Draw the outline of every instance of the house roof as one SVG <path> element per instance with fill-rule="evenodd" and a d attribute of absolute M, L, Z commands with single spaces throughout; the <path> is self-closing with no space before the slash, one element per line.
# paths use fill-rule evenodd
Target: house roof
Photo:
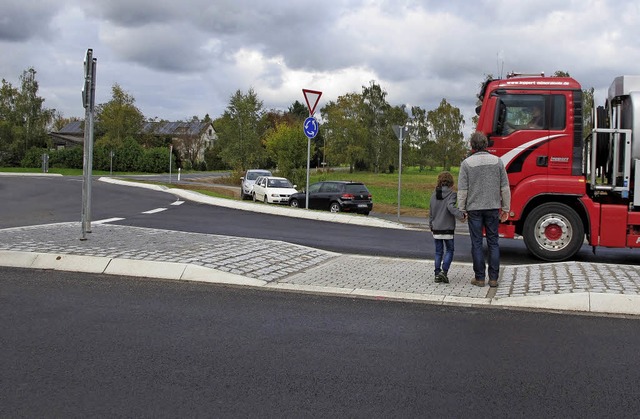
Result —
<path fill-rule="evenodd" d="M 192 122 L 146 122 L 142 128 L 142 132 L 147 133 L 151 133 L 155 135 L 182 136 L 180 135 L 198 135 L 205 131 L 211 124 L 206 122 L 190 121 Z"/>
<path fill-rule="evenodd" d="M 211 124 L 206 122 L 190 121 L 192 122 L 145 122 L 140 133 L 148 133 L 156 135 L 171 136 L 178 137 L 188 135 L 190 136 L 202 134 Z M 51 135 L 59 137 L 83 137 L 84 133 L 84 121 L 73 121 L 68 123 L 57 132 L 50 132 Z"/>

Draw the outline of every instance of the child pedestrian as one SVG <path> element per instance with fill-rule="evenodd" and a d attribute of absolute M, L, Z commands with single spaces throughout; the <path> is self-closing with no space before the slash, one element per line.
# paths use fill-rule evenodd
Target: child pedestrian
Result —
<path fill-rule="evenodd" d="M 465 221 L 467 216 L 455 206 L 457 198 L 457 194 L 452 188 L 454 184 L 453 176 L 447 171 L 443 171 L 438 175 L 436 188 L 431 197 L 430 203 L 429 220 L 429 226 L 434 238 L 435 248 L 435 283 L 450 283 L 447 274 L 453 259 L 454 251 L 454 235 L 456 220 Z"/>

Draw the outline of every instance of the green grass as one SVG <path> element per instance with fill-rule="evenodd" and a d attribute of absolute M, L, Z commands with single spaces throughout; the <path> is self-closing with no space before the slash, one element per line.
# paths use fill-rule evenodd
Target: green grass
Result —
<path fill-rule="evenodd" d="M 363 182 L 372 193 L 374 204 L 392 205 L 397 207 L 398 201 L 398 173 L 387 173 L 357 172 L 351 173 L 339 171 L 335 171 L 327 173 L 316 173 L 312 171 L 309 178 L 311 183 L 323 180 L 343 180 Z M 401 192 L 400 203 L 402 208 L 410 208 L 428 210 L 430 198 L 435 186 L 440 169 L 432 170 L 425 169 L 421 172 L 418 167 L 410 167 L 404 169 L 400 179 Z M 457 180 L 458 168 L 452 168 L 451 172 Z"/>

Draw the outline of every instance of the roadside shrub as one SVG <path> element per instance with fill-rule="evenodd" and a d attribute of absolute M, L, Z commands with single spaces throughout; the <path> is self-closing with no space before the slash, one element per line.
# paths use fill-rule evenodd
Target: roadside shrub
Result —
<path fill-rule="evenodd" d="M 144 172 L 155 173 L 163 173 L 169 171 L 169 166 L 168 153 L 166 148 L 155 147 L 157 148 L 145 149 L 141 161 L 141 166 L 140 170 Z M 171 153 L 171 166 L 175 168 L 176 165 L 175 160 L 175 156 Z"/>
<path fill-rule="evenodd" d="M 21 167 L 30 168 L 36 168 L 42 166 L 42 154 L 50 154 L 49 150 L 40 148 L 34 148 L 29 149 L 25 154 L 20 163 Z"/>
<path fill-rule="evenodd" d="M 64 148 L 56 150 L 50 152 L 49 167 L 76 169 L 83 169 L 84 152 L 82 147 L 71 147 L 69 148 Z"/>

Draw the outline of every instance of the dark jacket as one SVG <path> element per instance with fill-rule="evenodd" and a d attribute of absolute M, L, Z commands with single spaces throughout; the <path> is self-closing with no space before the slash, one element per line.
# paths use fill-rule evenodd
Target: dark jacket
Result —
<path fill-rule="evenodd" d="M 446 185 L 441 188 L 436 188 L 435 192 L 431 195 L 429 217 L 429 226 L 433 234 L 454 234 L 456 222 L 456 218 L 460 220 L 464 219 L 464 213 L 458 209 L 455 205 L 457 198 L 457 194 Z"/>

